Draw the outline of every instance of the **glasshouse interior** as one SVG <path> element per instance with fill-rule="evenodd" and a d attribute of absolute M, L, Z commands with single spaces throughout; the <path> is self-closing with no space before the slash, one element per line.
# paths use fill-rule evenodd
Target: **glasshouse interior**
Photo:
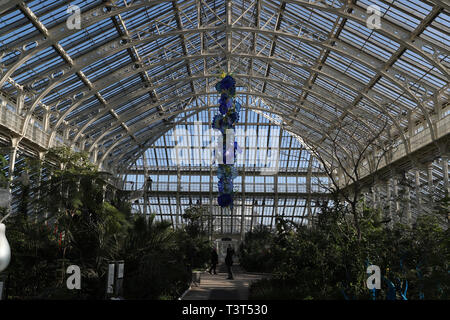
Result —
<path fill-rule="evenodd" d="M 450 66 L 450 3 L 446 0 L 83 0 L 2 0 L 0 10 L 0 300 L 137 300 L 214 300 L 221 299 L 264 300 L 450 300 L 449 162 L 450 150 L 449 70 Z"/>

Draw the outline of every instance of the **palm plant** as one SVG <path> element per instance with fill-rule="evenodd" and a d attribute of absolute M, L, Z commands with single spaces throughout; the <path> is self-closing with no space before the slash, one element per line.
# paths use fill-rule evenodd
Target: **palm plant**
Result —
<path fill-rule="evenodd" d="M 203 223 L 195 220 L 200 216 L 193 211 L 192 222 L 185 228 L 173 230 L 169 221 L 157 221 L 154 214 L 147 219 L 142 216 L 131 216 L 131 206 L 120 192 L 109 203 L 105 197 L 105 183 L 101 176 L 89 162 L 86 154 L 72 152 L 66 148 L 51 149 L 45 163 L 37 161 L 25 161 L 18 169 L 18 174 L 25 170 L 29 173 L 31 182 L 29 186 L 22 185 L 18 186 L 17 197 L 19 201 L 17 213 L 11 217 L 9 232 L 13 254 L 11 269 L 10 296 L 17 298 L 61 298 L 103 299 L 105 290 L 107 262 L 111 260 L 125 260 L 126 269 L 124 283 L 125 294 L 127 298 L 147 299 L 178 298 L 190 283 L 192 267 L 202 266 L 209 257 L 209 244 L 206 238 L 206 233 L 202 228 Z M 65 287 L 65 268 L 71 264 L 79 265 L 82 273 L 82 283 L 81 290 L 68 291 Z"/>
<path fill-rule="evenodd" d="M 50 151 L 49 162 L 44 163 L 28 162 L 28 168 L 19 168 L 30 172 L 32 182 L 29 187 L 22 186 L 19 194 L 20 200 L 17 213 L 12 221 L 11 235 L 13 251 L 15 255 L 11 286 L 16 296 L 26 296 L 47 298 L 67 296 L 67 291 L 63 292 L 63 276 L 57 277 L 57 272 L 64 274 L 66 270 L 60 270 L 64 265 L 75 264 L 81 268 L 83 280 L 82 290 L 76 296 L 87 298 L 102 298 L 107 261 L 119 258 L 120 249 L 128 228 L 127 216 L 109 203 L 103 197 L 104 185 L 98 172 L 87 162 L 87 155 L 75 153 L 63 148 Z M 36 214 L 35 219 L 30 219 L 30 207 Z M 25 273 L 19 271 L 28 269 L 37 271 Z M 19 285 L 24 281 L 27 281 L 33 285 Z M 32 288 L 26 292 L 20 288 Z M 45 275 L 46 282 L 39 280 Z"/>
<path fill-rule="evenodd" d="M 137 216 L 134 221 L 133 225 L 125 242 L 124 249 L 125 263 L 127 270 L 124 281 L 125 285 L 124 291 L 127 298 L 138 299 L 157 299 L 163 296 L 167 296 L 175 298 L 181 294 L 181 290 L 185 289 L 190 278 L 190 274 L 183 263 L 182 254 L 179 249 L 179 245 L 177 241 L 177 234 L 171 228 L 170 222 L 164 221 L 156 221 L 154 213 L 147 220 L 142 216 Z"/>

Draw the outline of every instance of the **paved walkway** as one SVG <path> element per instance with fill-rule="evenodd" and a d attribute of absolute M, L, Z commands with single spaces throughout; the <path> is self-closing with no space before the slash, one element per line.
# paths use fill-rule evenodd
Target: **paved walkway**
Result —
<path fill-rule="evenodd" d="M 233 266 L 234 278 L 233 280 L 227 280 L 226 266 L 222 265 L 217 268 L 219 274 L 215 275 L 211 275 L 207 272 L 203 272 L 201 275 L 201 280 L 199 286 L 192 285 L 191 289 L 185 295 L 182 300 L 248 300 L 248 292 L 250 283 L 264 277 L 264 274 L 247 273 L 242 271 L 238 264 Z"/>

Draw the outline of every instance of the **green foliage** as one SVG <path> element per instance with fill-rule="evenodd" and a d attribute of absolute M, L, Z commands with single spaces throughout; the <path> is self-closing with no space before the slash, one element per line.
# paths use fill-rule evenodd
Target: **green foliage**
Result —
<path fill-rule="evenodd" d="M 9 274 L 9 296 L 18 299 L 24 299 L 28 297 L 37 297 L 41 291 L 48 287 L 55 287 L 57 283 L 56 275 L 57 263 L 57 259 L 60 254 L 56 237 L 50 228 L 44 225 L 38 225 L 30 222 L 21 215 L 15 215 L 8 218 L 7 232 L 8 240 L 10 244 L 12 253 L 11 262 L 7 270 Z"/>
<path fill-rule="evenodd" d="M 250 272 L 272 272 L 276 263 L 274 252 L 274 236 L 267 226 L 261 226 L 254 229 L 253 231 L 246 234 L 245 243 L 241 244 L 239 249 L 240 261 L 240 265 L 246 270 Z"/>
<path fill-rule="evenodd" d="M 197 205 L 196 206 L 192 206 L 186 209 L 182 217 L 184 219 L 187 221 L 187 225 L 185 228 L 186 232 L 191 236 L 195 238 L 202 237 L 207 237 L 207 232 L 204 227 L 210 217 L 209 216 L 209 211 L 205 206 Z"/>
<path fill-rule="evenodd" d="M 194 206 L 185 210 L 183 217 L 187 222 L 183 228 L 173 230 L 169 221 L 156 222 L 154 214 L 147 220 L 141 216 L 136 216 L 132 227 L 129 231 L 123 253 L 127 272 L 124 280 L 125 286 L 125 297 L 132 299 L 176 299 L 186 290 L 191 279 L 192 270 L 198 268 L 205 268 L 210 256 L 210 244 L 207 237 L 207 233 L 203 228 L 208 212 L 204 206 Z"/>
<path fill-rule="evenodd" d="M 169 221 L 156 222 L 154 214 L 147 220 L 142 216 L 137 216 L 129 233 L 124 249 L 125 262 L 127 270 L 125 278 L 125 297 L 132 299 L 174 299 L 179 297 L 187 288 L 191 278 L 191 273 L 194 268 L 204 267 L 209 258 L 209 252 L 210 246 L 205 233 L 199 222 L 205 214 L 203 208 L 194 207 L 186 209 L 184 217 L 189 222 L 183 229 L 173 230 Z"/>
<path fill-rule="evenodd" d="M 170 223 L 165 221 L 159 222 L 155 222 L 155 215 L 152 215 L 147 222 L 143 216 L 137 216 L 130 231 L 124 247 L 124 251 L 126 271 L 124 281 L 124 293 L 126 298 L 131 299 L 158 299 L 163 297 L 178 298 L 187 287 L 191 276 L 190 270 L 182 263 L 182 255 L 177 238 L 176 232 L 173 231 Z"/>
<path fill-rule="evenodd" d="M 182 231 L 178 233 L 178 240 L 180 245 L 185 253 L 184 260 L 191 270 L 195 268 L 204 268 L 209 260 L 211 248 L 211 245 L 208 239 L 208 233 L 204 226 L 206 225 L 209 218 L 209 211 L 205 206 L 198 205 L 192 206 L 186 209 L 182 217 L 187 221 Z"/>
<path fill-rule="evenodd" d="M 83 279 L 82 290 L 76 294 L 76 298 L 101 298 L 103 294 L 106 261 L 117 257 L 128 224 L 125 215 L 103 199 L 103 184 L 98 173 L 94 169 L 92 165 L 87 165 L 88 160 L 86 154 L 70 153 L 66 147 L 50 151 L 50 157 L 58 166 L 29 159 L 20 170 L 27 170 L 30 175 L 30 185 L 21 185 L 18 213 L 8 220 L 8 237 L 12 248 L 13 256 L 10 272 L 10 295 L 19 298 L 59 298 L 68 297 L 73 298 L 74 294 L 60 296 L 56 293 L 63 291 L 65 270 L 61 261 L 66 261 L 65 268 L 71 263 L 81 267 Z"/>
<path fill-rule="evenodd" d="M 191 269 L 204 266 L 209 257 L 209 244 L 206 231 L 202 227 L 202 220 L 206 215 L 204 208 L 187 210 L 185 217 L 188 221 L 187 227 L 174 231 L 169 221 L 157 222 L 153 214 L 147 221 L 143 216 L 131 216 L 131 206 L 122 192 L 117 192 L 115 197 L 104 199 L 106 185 L 101 175 L 89 162 L 86 154 L 72 152 L 67 148 L 60 148 L 49 151 L 50 162 L 42 163 L 35 160 L 27 160 L 18 170 L 16 175 L 25 170 L 30 174 L 30 185 L 20 185 L 18 213 L 11 216 L 8 221 L 7 234 L 12 250 L 12 260 L 9 269 L 9 297 L 16 299 L 103 299 L 105 294 L 107 263 L 111 260 L 125 260 L 124 296 L 128 299 L 177 299 L 191 282 Z M 65 285 L 66 267 L 72 264 L 78 265 L 82 273 L 82 281 L 81 290 L 68 290 Z"/>
<path fill-rule="evenodd" d="M 324 206 L 316 224 L 313 228 L 291 225 L 282 219 L 277 219 L 277 229 L 269 237 L 272 256 L 276 263 L 272 270 L 263 270 L 273 272 L 273 277 L 253 284 L 251 288 L 251 299 L 371 299 L 371 293 L 366 286 L 367 275 L 365 270 L 369 264 L 378 265 L 384 277 L 399 287 L 408 280 L 407 299 L 420 299 L 422 294 L 425 299 L 448 299 L 450 285 L 448 276 L 450 259 L 449 248 L 449 230 L 442 227 L 442 220 L 440 214 L 420 216 L 411 228 L 397 223 L 391 231 L 379 218 L 379 212 L 368 208 L 362 208 L 360 218 L 361 239 L 352 221 L 339 206 L 329 207 Z M 243 255 L 241 261 L 259 261 L 266 257 L 263 252 L 260 257 L 253 257 L 255 242 L 252 235 L 242 251 Z M 387 281 L 382 281 L 382 289 L 377 291 L 377 299 L 386 299 L 388 290 Z M 402 298 L 397 291 L 397 300 Z"/>
<path fill-rule="evenodd" d="M 56 175 L 61 174 L 89 174 L 96 171 L 94 166 L 89 160 L 89 156 L 87 152 L 74 152 L 68 147 L 62 146 L 64 147 L 58 147 L 48 150 L 47 158 L 56 160 L 60 167 L 60 168 L 54 171 Z"/>

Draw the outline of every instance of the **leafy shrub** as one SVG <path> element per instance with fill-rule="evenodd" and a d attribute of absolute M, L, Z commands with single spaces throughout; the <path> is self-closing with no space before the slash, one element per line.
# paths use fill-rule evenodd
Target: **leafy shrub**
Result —
<path fill-rule="evenodd" d="M 259 226 L 252 231 L 247 233 L 245 238 L 245 242 L 242 243 L 239 249 L 240 260 L 240 264 L 247 272 L 272 272 L 276 263 L 274 254 L 275 250 L 273 240 L 273 233 L 265 226 Z"/>
<path fill-rule="evenodd" d="M 103 299 L 105 295 L 107 265 L 110 260 L 125 260 L 124 298 L 135 299 L 177 299 L 187 288 L 191 279 L 192 268 L 204 267 L 209 258 L 210 245 L 205 231 L 200 228 L 199 220 L 204 218 L 205 212 L 192 207 L 187 213 L 188 225 L 184 229 L 173 230 L 169 222 L 156 222 L 154 214 L 147 222 L 144 216 L 131 216 L 131 206 L 123 193 L 117 192 L 116 197 L 105 198 L 105 183 L 101 176 L 89 162 L 86 154 L 73 152 L 66 148 L 57 148 L 50 151 L 49 155 L 59 166 L 28 159 L 15 170 L 27 170 L 30 175 L 30 185 L 16 185 L 19 199 L 17 212 L 8 219 L 7 235 L 12 249 L 12 260 L 9 268 L 8 297 L 15 299 Z M 79 265 L 82 275 L 81 290 L 68 290 L 65 285 L 65 268 L 71 264 Z"/>
<path fill-rule="evenodd" d="M 382 274 L 382 290 L 377 290 L 375 299 L 404 299 L 401 295 L 405 290 L 407 281 L 408 285 L 405 296 L 409 299 L 449 299 L 450 278 L 448 274 L 450 258 L 449 247 L 449 230 L 444 228 L 440 214 L 421 215 L 411 228 L 397 223 L 392 229 L 386 228 L 376 211 L 366 207 L 362 210 L 360 221 L 361 239 L 352 222 L 344 216 L 338 207 L 323 207 L 315 226 L 311 228 L 291 225 L 281 218 L 277 218 L 277 230 L 264 239 L 269 239 L 276 256 L 276 262 L 272 267 L 273 277 L 256 282 L 250 288 L 250 299 L 373 299 L 372 292 L 367 289 L 366 284 L 367 277 L 366 270 L 367 266 L 372 264 L 380 266 Z M 259 261 L 267 257 L 264 253 L 257 257 L 247 253 L 249 249 L 260 243 L 251 238 L 244 251 L 244 260 L 249 265 L 248 260 Z M 389 282 L 395 287 L 393 293 L 389 291 Z"/>

